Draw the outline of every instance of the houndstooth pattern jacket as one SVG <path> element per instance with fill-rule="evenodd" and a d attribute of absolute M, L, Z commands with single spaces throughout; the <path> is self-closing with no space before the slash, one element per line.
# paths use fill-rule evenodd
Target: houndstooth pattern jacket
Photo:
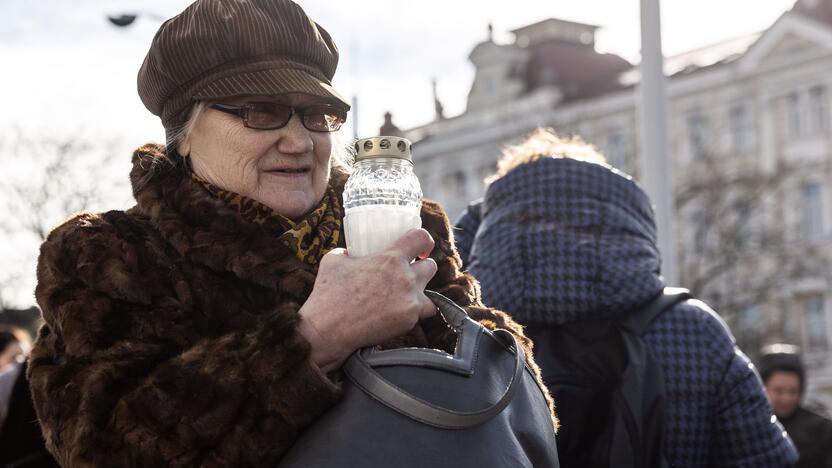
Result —
<path fill-rule="evenodd" d="M 485 198 L 472 204 L 457 222 L 454 235 L 465 268 L 481 282 L 484 303 L 511 313 L 516 320 L 533 329 L 543 329 L 566 323 L 592 320 L 613 319 L 646 302 L 664 287 L 656 241 L 656 231 L 651 204 L 645 193 L 630 177 L 606 166 L 569 159 L 545 158 L 518 167 L 489 186 Z M 794 465 L 798 454 L 768 404 L 758 373 L 739 348 L 723 320 L 703 302 L 687 301 L 663 313 L 649 329 L 644 339 L 662 366 L 667 397 L 665 455 L 673 467 L 782 467 Z"/>

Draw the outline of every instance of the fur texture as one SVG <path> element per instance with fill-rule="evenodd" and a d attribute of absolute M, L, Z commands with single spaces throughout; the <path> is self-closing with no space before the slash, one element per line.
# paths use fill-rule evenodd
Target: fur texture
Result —
<path fill-rule="evenodd" d="M 77 215 L 53 231 L 41 247 L 36 294 L 45 321 L 33 351 L 29 371 L 33 397 L 48 447 L 63 466 L 273 466 L 305 427 L 339 399 L 340 391 L 336 376 L 323 375 L 310 361 L 310 346 L 297 331 L 300 307 L 312 290 L 316 270 L 302 263 L 264 227 L 243 222 L 237 213 L 213 198 L 167 159 L 161 146 L 148 144 L 135 151 L 131 175 L 137 206 L 129 210 Z M 440 268 L 429 286 L 464 306 L 472 316 L 492 327 L 507 328 L 522 338 L 521 328 L 504 313 L 482 307 L 478 286 L 470 276 L 461 273 L 447 218 L 438 204 L 424 202 L 423 224 L 437 242 L 432 255 Z M 386 347 L 418 344 L 452 350 L 455 336 L 437 317 Z M 346 175 L 334 171 L 333 183 L 341 193 Z"/>

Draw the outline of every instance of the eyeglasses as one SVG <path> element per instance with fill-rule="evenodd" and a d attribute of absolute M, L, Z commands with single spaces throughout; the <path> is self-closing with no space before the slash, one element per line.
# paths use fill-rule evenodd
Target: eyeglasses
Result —
<path fill-rule="evenodd" d="M 334 132 L 340 129 L 346 119 L 346 110 L 332 105 L 315 105 L 299 108 L 271 102 L 251 102 L 241 106 L 234 106 L 222 104 L 212 104 L 211 108 L 241 117 L 245 127 L 254 129 L 267 130 L 284 128 L 295 114 L 300 115 L 303 126 L 310 131 L 321 132 Z"/>

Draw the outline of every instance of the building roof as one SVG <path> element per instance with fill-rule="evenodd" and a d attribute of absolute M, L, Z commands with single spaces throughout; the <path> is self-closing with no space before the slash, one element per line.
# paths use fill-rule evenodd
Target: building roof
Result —
<path fill-rule="evenodd" d="M 620 86 L 617 79 L 619 74 L 633 67 L 633 65 L 618 55 L 599 53 L 591 46 L 564 40 L 552 39 L 529 46 L 531 58 L 527 66 L 526 73 L 527 90 L 531 91 L 542 86 L 556 86 L 562 90 L 565 100 L 579 99 L 612 90 Z"/>
<path fill-rule="evenodd" d="M 832 25 L 832 0 L 798 0 L 793 7 L 791 11 L 808 17 L 814 20 L 822 22 L 827 24 Z"/>
<path fill-rule="evenodd" d="M 577 22 L 556 18 L 549 18 L 544 20 L 521 27 L 511 30 L 513 34 L 523 33 L 529 30 L 538 28 L 543 25 L 566 25 L 584 27 L 593 29 L 599 29 L 601 26 L 590 24 Z"/>
<path fill-rule="evenodd" d="M 557 87 L 562 94 L 562 102 L 574 101 L 598 97 L 607 93 L 630 88 L 638 83 L 640 76 L 639 67 L 614 54 L 598 53 L 592 44 L 543 34 L 538 42 L 512 45 L 528 51 L 531 56 L 525 70 L 526 92 L 545 87 Z M 665 58 L 665 72 L 668 77 L 675 78 L 731 64 L 741 58 L 764 36 L 767 30 L 738 37 Z M 797 0 L 790 11 L 785 12 L 784 16 L 792 13 L 832 27 L 832 0 Z M 571 25 L 589 28 L 594 31 L 595 26 L 554 19 L 548 19 L 513 31 L 518 36 L 532 30 L 547 31 L 561 24 L 567 28 Z"/>
<path fill-rule="evenodd" d="M 562 88 L 566 100 L 589 98 L 634 85 L 638 80 L 638 65 L 631 64 L 617 55 L 598 53 L 591 47 L 567 41 L 550 40 L 530 47 L 533 51 L 533 57 L 528 68 L 527 81 L 529 90 L 547 85 L 545 69 L 548 65 L 555 71 L 554 84 Z M 687 75 L 737 61 L 764 33 L 756 32 L 727 40 L 670 57 L 665 58 L 665 72 L 668 77 Z M 794 13 L 832 26 L 832 0 L 797 0 L 792 9 L 784 14 Z M 528 27 L 551 21 L 562 20 L 547 20 Z"/>
<path fill-rule="evenodd" d="M 763 31 L 747 34 L 665 58 L 664 64 L 665 74 L 669 77 L 688 74 L 718 65 L 722 65 L 736 61 L 762 36 Z"/>

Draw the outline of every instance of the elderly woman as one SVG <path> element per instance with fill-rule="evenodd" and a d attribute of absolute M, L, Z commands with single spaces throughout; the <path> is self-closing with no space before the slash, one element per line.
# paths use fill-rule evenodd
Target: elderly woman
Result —
<path fill-rule="evenodd" d="M 343 161 L 333 156 L 333 135 L 344 122 L 349 106 L 330 86 L 339 55 L 328 33 L 289 0 L 199 0 L 160 27 L 138 76 L 139 95 L 150 111 L 161 117 L 167 136 L 167 146 L 148 144 L 135 151 L 131 176 L 136 206 L 128 210 L 78 215 L 54 230 L 41 248 L 36 295 L 45 321 L 34 350 L 29 371 L 35 404 L 49 450 L 66 466 L 273 466 L 293 443 L 300 431 L 340 399 L 339 366 L 356 348 L 373 345 L 453 348 L 454 338 L 423 291 L 426 287 L 447 295 L 480 321 L 520 333 L 519 327 L 504 314 L 482 308 L 476 283 L 461 272 L 446 217 L 438 205 L 425 201 L 422 214 L 424 229 L 412 230 L 385 252 L 371 257 L 351 258 L 343 248 L 341 193 L 346 175 Z"/>

